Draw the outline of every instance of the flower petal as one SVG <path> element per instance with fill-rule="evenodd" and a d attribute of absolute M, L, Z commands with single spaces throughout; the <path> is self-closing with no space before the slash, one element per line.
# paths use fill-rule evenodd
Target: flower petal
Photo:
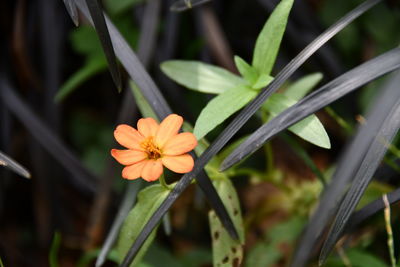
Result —
<path fill-rule="evenodd" d="M 126 179 L 133 180 L 138 178 L 141 177 L 141 173 L 147 161 L 141 161 L 141 162 L 125 167 L 122 172 L 122 177 Z"/>
<path fill-rule="evenodd" d="M 196 138 L 193 133 L 185 132 L 187 133 L 182 133 L 178 134 L 167 141 L 167 142 L 163 148 L 163 154 L 166 155 L 180 155 L 188 152 L 192 150 L 197 146 L 197 142 Z"/>
<path fill-rule="evenodd" d="M 144 138 L 138 131 L 130 126 L 125 124 L 122 124 L 118 126 L 114 132 L 114 136 L 118 143 L 123 146 L 127 148 L 139 150 L 143 150 L 143 149 L 140 145 Z"/>
<path fill-rule="evenodd" d="M 111 151 L 111 155 L 120 163 L 124 165 L 131 165 L 135 163 L 139 162 L 147 158 L 147 153 L 143 151 L 133 150 L 122 150 L 112 149 Z"/>
<path fill-rule="evenodd" d="M 143 118 L 139 120 L 137 124 L 138 130 L 145 138 L 149 136 L 155 136 L 157 131 L 159 127 L 159 124 L 152 118 Z"/>
<path fill-rule="evenodd" d="M 162 161 L 163 165 L 172 171 L 176 172 L 177 173 L 185 173 L 189 172 L 193 169 L 194 163 L 193 157 L 188 154 L 183 154 L 185 155 L 175 156 L 166 156 L 162 157 Z"/>
<path fill-rule="evenodd" d="M 141 177 L 145 180 L 149 182 L 157 180 L 161 175 L 163 172 L 163 168 L 161 160 L 147 160 L 146 163 L 143 168 L 141 173 Z"/>
<path fill-rule="evenodd" d="M 170 139 L 177 134 L 182 125 L 184 119 L 180 116 L 175 114 L 170 114 L 172 115 L 167 116 L 161 123 L 156 134 L 155 141 L 158 146 L 162 148 L 165 144 Z"/>

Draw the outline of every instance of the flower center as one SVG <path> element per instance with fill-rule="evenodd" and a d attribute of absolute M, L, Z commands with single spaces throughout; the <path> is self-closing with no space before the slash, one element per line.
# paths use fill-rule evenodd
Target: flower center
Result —
<path fill-rule="evenodd" d="M 147 154 L 149 159 L 156 159 L 160 158 L 162 153 L 161 149 L 157 146 L 155 144 L 153 140 L 153 136 L 149 136 L 151 137 L 147 137 L 141 144 L 141 147 L 144 149 Z"/>

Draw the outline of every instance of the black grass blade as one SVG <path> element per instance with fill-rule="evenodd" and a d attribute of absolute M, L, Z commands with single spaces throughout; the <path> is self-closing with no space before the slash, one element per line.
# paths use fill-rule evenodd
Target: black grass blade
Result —
<path fill-rule="evenodd" d="M 140 61 L 117 29 L 109 19 L 105 16 L 106 23 L 114 46 L 116 55 L 134 82 L 141 90 L 145 98 L 151 105 L 158 117 L 163 120 L 172 111 L 154 82 Z M 85 0 L 74 0 L 77 6 L 84 16 L 89 19 L 90 17 L 89 11 L 85 3 Z"/>
<path fill-rule="evenodd" d="M 386 53 L 367 62 L 347 72 L 315 91 L 262 126 L 247 139 L 226 158 L 221 165 L 221 169 L 225 170 L 255 151 L 263 145 L 269 139 L 294 124 L 319 110 L 345 95 L 375 79 L 400 67 L 400 48 L 395 48 Z"/>
<path fill-rule="evenodd" d="M 30 179 L 31 177 L 31 175 L 28 170 L 15 161 L 11 158 L 5 154 L 0 151 L 0 166 L 4 166 L 4 167 L 8 168 L 21 176 Z"/>
<path fill-rule="evenodd" d="M 203 169 L 210 159 L 216 155 L 235 134 L 260 107 L 269 96 L 278 89 L 309 57 L 336 34 L 358 17 L 382 0 L 368 0 L 349 13 L 323 33 L 311 43 L 295 58 L 280 72 L 267 88 L 266 88 L 245 108 L 233 120 L 223 131 L 201 156 L 196 160 L 194 168 L 191 172 L 184 175 L 166 199 L 160 206 L 158 210 L 151 217 L 129 251 L 121 266 L 129 266 L 135 256 L 149 235 L 161 220 L 164 215 L 178 197 L 185 189 L 199 172 Z"/>
<path fill-rule="evenodd" d="M 119 70 L 118 65 L 114 51 L 113 45 L 111 40 L 109 32 L 104 16 L 103 12 L 98 0 L 85 0 L 92 19 L 95 28 L 98 35 L 106 57 L 109 67 L 112 78 L 118 89 L 120 91 L 122 86 L 121 79 L 121 75 Z"/>
<path fill-rule="evenodd" d="M 196 180 L 199 186 L 205 194 L 207 200 L 212 206 L 221 221 L 222 224 L 233 239 L 239 240 L 239 236 L 224 205 L 221 200 L 216 190 L 211 181 L 208 177 L 205 171 L 202 169 L 198 174 Z M 218 205 L 213 205 L 213 203 L 221 203 Z M 192 151 L 191 156 L 196 156 Z"/>
<path fill-rule="evenodd" d="M 154 82 L 132 50 L 118 31 L 108 18 L 106 16 L 106 20 L 115 49 L 117 56 L 134 82 L 137 84 L 144 96 L 157 115 L 161 120 L 173 112 L 162 95 Z M 200 186 L 211 205 L 229 233 L 235 238 L 238 236 L 236 230 L 232 221 L 228 214 L 224 205 L 208 177 L 205 173 L 202 175 L 198 175 L 197 180 Z M 84 1 L 85 0 L 75 0 L 76 5 L 86 17 L 89 17 L 89 13 Z M 179 196 L 190 182 L 184 187 L 180 193 L 175 195 L 174 199 L 171 203 Z M 198 173 L 203 170 L 200 169 Z"/>
<path fill-rule="evenodd" d="M 358 225 L 367 220 L 367 219 L 385 208 L 385 206 L 382 200 L 382 198 L 380 198 L 376 200 L 367 205 L 360 210 L 354 213 L 350 218 L 346 227 L 344 231 L 346 233 L 352 232 L 352 230 L 356 228 Z M 387 194 L 388 200 L 391 205 L 396 203 L 400 201 L 400 188 L 397 189 Z"/>
<path fill-rule="evenodd" d="M 126 217 L 131 209 L 135 203 L 136 197 L 139 190 L 142 184 L 141 180 L 136 180 L 128 185 L 123 199 L 115 219 L 113 223 L 105 241 L 104 242 L 100 252 L 96 260 L 95 267 L 99 267 L 103 265 L 106 259 L 108 254 L 115 242 L 118 236 L 119 231 Z"/>
<path fill-rule="evenodd" d="M 161 4 L 159 0 L 152 0 L 147 3 L 145 10 L 144 18 L 141 24 L 139 45 L 138 52 L 138 56 L 144 67 L 149 65 L 156 41 L 157 33 L 157 27 L 159 23 L 160 10 Z M 141 180 L 136 180 L 129 184 L 124 197 L 120 204 L 118 212 L 114 218 L 112 225 L 101 248 L 99 255 L 96 260 L 95 266 L 98 267 L 103 265 L 109 253 L 118 237 L 119 232 L 124 220 L 134 204 L 139 188 L 140 190 Z M 130 88 L 124 92 L 123 103 L 118 115 L 117 124 L 126 123 L 131 123 L 132 115 L 137 107 Z M 104 206 L 103 201 L 99 200 L 102 204 Z"/>
<path fill-rule="evenodd" d="M 68 13 L 70 16 L 75 26 L 79 26 L 79 16 L 77 10 L 77 9 L 73 0 L 63 0 L 63 1 Z"/>
<path fill-rule="evenodd" d="M 386 152 L 388 147 L 400 127 L 400 92 L 399 88 L 400 80 L 399 72 L 390 83 L 379 100 L 375 104 L 370 114 L 367 118 L 367 123 L 359 130 L 354 142 L 355 143 L 362 138 L 365 140 L 365 136 L 369 135 L 371 140 L 366 140 L 371 142 L 361 144 L 353 145 L 353 147 L 369 147 L 365 155 L 356 155 L 361 151 L 353 150 L 348 150 L 347 158 L 361 157 L 362 161 L 357 170 L 347 171 L 348 177 L 337 177 L 335 180 L 336 175 L 334 175 L 333 182 L 340 178 L 349 181 L 353 180 L 352 184 L 339 208 L 332 226 L 321 251 L 320 258 L 320 265 L 323 263 L 337 241 L 346 225 L 350 216 L 361 198 Z M 347 161 L 343 160 L 344 165 L 338 165 L 336 173 L 342 173 L 340 169 L 348 169 Z"/>
<path fill-rule="evenodd" d="M 197 6 L 199 6 L 211 1 L 212 0 L 178 0 L 173 4 L 171 5 L 170 10 L 170 11 L 177 12 L 182 12 L 188 10 Z"/>
<path fill-rule="evenodd" d="M 13 90 L 9 82 L 4 76 L 0 76 L 0 99 L 10 112 L 17 117 L 30 133 L 42 146 L 46 151 L 50 154 L 73 175 L 67 180 L 85 193 L 94 193 L 96 189 L 95 186 L 95 182 L 96 178 L 86 169 L 76 157 L 62 142 L 34 113 L 19 97 Z"/>

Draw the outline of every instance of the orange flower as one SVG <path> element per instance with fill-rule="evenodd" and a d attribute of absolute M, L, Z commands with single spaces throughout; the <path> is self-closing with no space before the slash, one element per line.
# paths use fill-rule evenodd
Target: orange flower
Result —
<path fill-rule="evenodd" d="M 196 147 L 197 143 L 195 136 L 191 133 L 178 133 L 183 123 L 183 118 L 175 114 L 168 115 L 159 125 L 153 118 L 143 118 L 138 121 L 137 126 L 137 130 L 125 124 L 119 125 L 114 132 L 115 138 L 119 144 L 127 148 L 127 150 L 122 150 L 112 149 L 111 154 L 118 162 L 126 166 L 122 172 L 122 177 L 131 180 L 141 177 L 147 181 L 154 181 L 158 179 L 163 172 L 163 165 L 172 171 L 179 173 L 186 173 L 192 171 L 194 164 L 194 159 L 187 153 Z"/>

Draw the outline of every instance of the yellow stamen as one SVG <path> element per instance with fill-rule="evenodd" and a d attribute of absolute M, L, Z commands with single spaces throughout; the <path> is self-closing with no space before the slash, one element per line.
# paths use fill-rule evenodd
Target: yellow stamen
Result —
<path fill-rule="evenodd" d="M 141 146 L 145 151 L 148 155 L 148 158 L 151 159 L 157 159 L 161 157 L 162 152 L 160 148 L 155 144 L 153 140 L 153 136 L 150 136 L 145 139 L 145 140 L 141 142 Z"/>

